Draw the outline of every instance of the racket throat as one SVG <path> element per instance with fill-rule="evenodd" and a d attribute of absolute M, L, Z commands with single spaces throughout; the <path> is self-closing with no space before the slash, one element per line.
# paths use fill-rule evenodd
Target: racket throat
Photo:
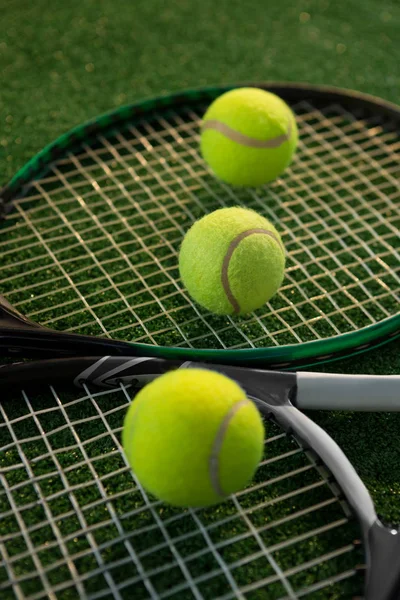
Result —
<path fill-rule="evenodd" d="M 30 320 L 18 311 L 7 301 L 5 297 L 0 294 L 0 329 L 9 328 L 13 330 L 22 328 L 23 329 L 30 328 L 39 329 L 43 327 Z"/>
<path fill-rule="evenodd" d="M 26 358 L 56 358 L 78 356 L 129 355 L 137 355 L 133 346 L 127 343 L 103 339 L 64 333 L 60 334 L 43 329 L 30 332 L 29 328 L 20 328 L 0 327 L 0 356 L 20 356 Z"/>
<path fill-rule="evenodd" d="M 127 355 L 129 356 L 138 354 L 133 345 L 126 343 L 104 338 L 97 338 L 89 336 L 64 332 L 57 332 L 42 326 L 24 316 L 7 301 L 4 296 L 0 295 L 0 356 L 17 356 L 41 358 L 50 358 L 76 356 Z"/>

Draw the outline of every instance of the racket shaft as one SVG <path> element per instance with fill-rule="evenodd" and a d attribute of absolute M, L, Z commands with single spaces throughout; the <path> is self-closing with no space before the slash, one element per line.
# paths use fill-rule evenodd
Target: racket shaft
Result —
<path fill-rule="evenodd" d="M 400 376 L 346 375 L 327 373 L 297 372 L 297 386 L 296 406 L 301 409 L 353 410 L 372 411 L 400 411 Z"/>

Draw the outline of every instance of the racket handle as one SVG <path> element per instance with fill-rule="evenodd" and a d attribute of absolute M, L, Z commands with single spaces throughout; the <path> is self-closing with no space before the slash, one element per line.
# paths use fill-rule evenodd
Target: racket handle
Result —
<path fill-rule="evenodd" d="M 372 411 L 400 411 L 400 375 L 385 376 L 363 375 L 347 375 L 324 373 L 297 372 L 297 385 L 296 406 L 301 409 L 353 410 Z"/>

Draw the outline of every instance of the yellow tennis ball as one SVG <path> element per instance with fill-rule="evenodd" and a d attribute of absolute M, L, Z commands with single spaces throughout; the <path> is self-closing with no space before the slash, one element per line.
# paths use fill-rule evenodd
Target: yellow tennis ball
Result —
<path fill-rule="evenodd" d="M 225 376 L 216 372 L 198 369 L 182 369 L 164 374 L 142 389 L 132 403 L 126 416 L 123 431 L 123 446 L 130 465 L 143 487 L 161 500 L 177 506 L 204 506 L 216 503 L 244 487 L 252 477 L 262 456 L 264 435 L 263 423 L 256 407 L 237 384 Z"/>
<path fill-rule="evenodd" d="M 281 285 L 284 276 L 285 252 L 279 233 L 269 221 L 254 211 L 238 207 L 232 207 L 218 210 L 205 216 L 194 224 L 187 233 L 182 243 L 179 258 L 179 266 L 181 278 L 189 293 L 200 305 L 217 314 L 244 314 L 259 308 L 273 296 Z"/>
<path fill-rule="evenodd" d="M 207 110 L 203 118 L 201 130 L 201 151 L 205 160 L 217 176 L 224 181 L 233 185 L 258 186 L 276 179 L 290 163 L 298 141 L 298 132 L 294 115 L 288 105 L 280 98 L 274 94 L 258 88 L 239 88 L 225 93 L 216 99 Z"/>

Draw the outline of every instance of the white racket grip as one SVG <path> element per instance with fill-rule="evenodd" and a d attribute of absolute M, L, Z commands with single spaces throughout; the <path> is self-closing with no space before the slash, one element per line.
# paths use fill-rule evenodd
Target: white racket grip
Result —
<path fill-rule="evenodd" d="M 347 375 L 324 373 L 297 372 L 297 393 L 295 405 L 301 409 L 308 409 L 380 411 L 400 411 L 400 375 L 383 376 L 365 375 Z"/>

